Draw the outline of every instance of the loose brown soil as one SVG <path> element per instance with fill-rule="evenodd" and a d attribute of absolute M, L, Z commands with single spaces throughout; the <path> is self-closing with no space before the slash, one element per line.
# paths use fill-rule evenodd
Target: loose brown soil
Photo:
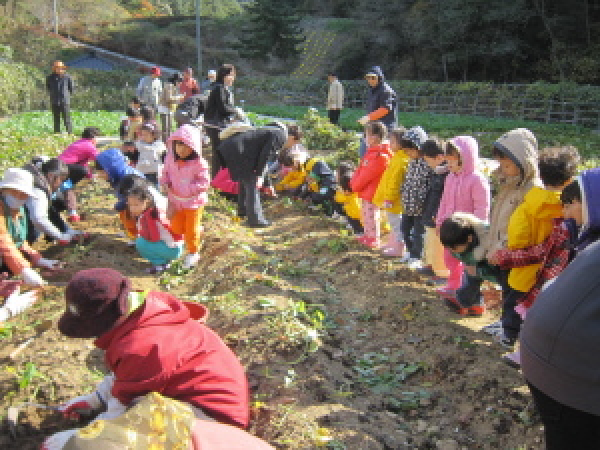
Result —
<path fill-rule="evenodd" d="M 495 320 L 499 311 L 491 311 L 481 318 L 460 318 L 449 311 L 435 294 L 433 285 L 396 262 L 360 246 L 337 221 L 309 213 L 305 206 L 282 199 L 266 202 L 266 215 L 273 220 L 273 227 L 259 231 L 248 229 L 234 219 L 232 205 L 215 195 L 206 210 L 203 257 L 198 267 L 186 275 L 150 276 L 143 271 L 148 266 L 121 237 L 118 218 L 112 209 L 114 199 L 106 185 L 100 182 L 80 188 L 85 220 L 77 227 L 94 233 L 94 238 L 85 245 L 62 247 L 40 245 L 47 256 L 67 261 L 66 271 L 48 279 L 65 282 L 77 270 L 93 267 L 112 267 L 130 276 L 138 289 L 168 289 L 176 295 L 204 303 L 211 309 L 208 322 L 236 352 L 247 369 L 253 397 L 251 431 L 281 449 L 329 448 L 334 449 L 496 449 L 541 448 L 541 426 L 536 420 L 521 374 L 500 361 L 503 349 L 477 329 Z M 65 339 L 53 328 L 35 340 L 14 363 L 4 359 L 0 379 L 2 429 L 0 435 L 0 449 L 35 449 L 51 433 L 78 425 L 52 412 L 28 407 L 21 408 L 16 442 L 10 439 L 5 419 L 7 407 L 29 401 L 54 405 L 91 390 L 103 375 L 102 356 L 90 340 Z M 27 312 L 1 327 L 2 357 L 34 333 L 33 327 L 43 319 L 57 319 L 62 311 L 64 287 L 45 287 L 42 299 Z M 29 380 L 25 371 L 30 362 L 40 374 Z"/>

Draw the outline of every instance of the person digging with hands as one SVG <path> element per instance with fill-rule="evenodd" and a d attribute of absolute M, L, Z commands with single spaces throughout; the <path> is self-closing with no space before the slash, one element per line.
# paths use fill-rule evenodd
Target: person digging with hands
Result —
<path fill-rule="evenodd" d="M 0 255 L 1 261 L 0 272 L 7 272 L 13 276 L 21 276 L 25 284 L 36 287 L 45 285 L 46 281 L 32 268 L 35 266 L 51 270 L 59 269 L 61 265 L 59 261 L 42 258 L 40 253 L 32 249 L 27 242 L 27 220 L 24 206 L 29 197 L 33 196 L 33 177 L 31 173 L 23 169 L 15 168 L 9 168 L 4 172 L 4 176 L 0 184 L 0 212 L 4 220 L 0 219 Z"/>
<path fill-rule="evenodd" d="M 14 317 L 29 308 L 37 299 L 37 291 L 34 290 L 23 293 L 20 292 L 21 281 L 15 280 L 0 280 L 0 296 L 6 299 L 3 306 L 0 309 L 0 324 Z"/>
<path fill-rule="evenodd" d="M 76 418 L 83 414 L 104 411 L 95 418 L 96 422 L 118 418 L 148 393 L 157 392 L 166 397 L 180 401 L 191 406 L 196 418 L 207 421 L 215 421 L 244 429 L 249 423 L 249 393 L 244 369 L 235 355 L 214 331 L 192 318 L 186 305 L 169 293 L 133 290 L 130 280 L 115 270 L 106 268 L 80 270 L 72 278 L 65 290 L 66 309 L 58 323 L 58 329 L 63 335 L 73 338 L 95 338 L 94 345 L 105 351 L 105 365 L 111 371 L 97 387 L 94 393 L 74 398 L 59 407 L 65 417 Z M 41 448 L 48 450 L 62 449 L 67 440 L 76 433 L 75 429 L 61 432 L 47 438 Z"/>

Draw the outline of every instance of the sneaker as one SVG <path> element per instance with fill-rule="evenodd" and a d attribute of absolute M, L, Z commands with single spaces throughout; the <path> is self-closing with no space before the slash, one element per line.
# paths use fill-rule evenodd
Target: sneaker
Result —
<path fill-rule="evenodd" d="M 182 267 L 185 269 L 189 269 L 194 266 L 199 262 L 200 257 L 199 253 L 192 253 L 185 256 L 184 261 Z"/>
<path fill-rule="evenodd" d="M 431 266 L 425 266 L 415 271 L 419 274 L 423 276 L 431 277 L 435 277 L 436 275 Z"/>
<path fill-rule="evenodd" d="M 169 264 L 165 264 L 163 265 L 156 265 L 152 267 L 145 269 L 146 273 L 153 274 L 159 274 L 169 268 Z"/>
<path fill-rule="evenodd" d="M 499 320 L 495 322 L 485 326 L 479 330 L 487 334 L 494 336 L 498 334 L 503 331 L 502 324 L 501 320 Z"/>
<path fill-rule="evenodd" d="M 81 217 L 76 213 L 75 213 L 68 216 L 68 221 L 71 223 L 79 222 L 81 221 Z"/>
<path fill-rule="evenodd" d="M 507 349 L 511 350 L 513 349 L 517 339 L 515 338 L 510 337 L 506 336 L 505 332 L 503 331 L 499 334 L 494 336 L 494 340 L 503 347 Z"/>
<path fill-rule="evenodd" d="M 398 259 L 398 262 L 403 264 L 407 263 L 412 259 L 408 253 L 405 253 L 402 257 Z"/>
<path fill-rule="evenodd" d="M 511 367 L 516 368 L 514 369 L 519 369 L 521 365 L 520 355 L 520 351 L 515 351 L 515 352 L 504 354 L 501 358 L 503 362 L 504 362 Z"/>
<path fill-rule="evenodd" d="M 446 285 L 442 287 L 436 289 L 436 293 L 442 297 L 443 298 L 449 297 L 454 298 L 456 297 L 456 291 L 453 289 L 448 288 Z"/>
<path fill-rule="evenodd" d="M 423 267 L 422 261 L 420 259 L 412 258 L 407 262 L 407 267 L 411 270 L 415 270 L 419 269 Z"/>

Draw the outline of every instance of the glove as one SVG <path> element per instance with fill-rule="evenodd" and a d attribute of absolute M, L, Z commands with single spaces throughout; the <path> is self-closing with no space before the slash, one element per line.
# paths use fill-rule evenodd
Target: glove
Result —
<path fill-rule="evenodd" d="M 56 260 L 52 260 L 43 258 L 40 258 L 37 262 L 37 266 L 39 267 L 48 269 L 53 270 L 60 269 L 62 265 L 61 261 Z"/>
<path fill-rule="evenodd" d="M 18 287 L 7 299 L 3 307 L 10 313 L 10 317 L 13 317 L 22 312 L 34 303 L 37 299 L 37 291 L 31 291 L 21 294 Z"/>
<path fill-rule="evenodd" d="M 72 237 L 68 232 L 66 233 L 61 233 L 61 234 L 58 239 L 59 246 L 60 245 L 69 245 L 71 242 Z"/>
<path fill-rule="evenodd" d="M 62 450 L 67 444 L 71 437 L 75 435 L 78 429 L 68 429 L 70 430 L 61 431 L 54 434 L 45 439 L 41 445 L 40 450 Z"/>
<path fill-rule="evenodd" d="M 102 408 L 103 404 L 98 393 L 95 392 L 87 395 L 77 397 L 59 406 L 58 410 L 63 414 L 65 418 L 79 419 L 81 415 L 91 415 L 96 410 Z"/>
<path fill-rule="evenodd" d="M 357 120 L 357 122 L 364 126 L 365 125 L 370 121 L 369 117 L 370 116 L 366 115 Z"/>
<path fill-rule="evenodd" d="M 32 268 L 25 268 L 22 272 L 22 276 L 24 281 L 27 285 L 39 287 L 43 286 L 47 284 L 45 280 Z"/>

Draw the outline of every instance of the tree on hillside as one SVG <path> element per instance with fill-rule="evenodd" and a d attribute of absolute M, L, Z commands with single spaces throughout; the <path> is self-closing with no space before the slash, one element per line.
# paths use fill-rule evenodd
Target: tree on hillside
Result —
<path fill-rule="evenodd" d="M 299 9 L 294 0 L 256 0 L 247 8 L 249 23 L 245 30 L 247 35 L 239 48 L 246 57 L 265 59 L 270 55 L 285 59 L 299 55 L 298 45 L 304 41 L 299 24 L 302 18 Z"/>
<path fill-rule="evenodd" d="M 133 13 L 140 10 L 141 1 L 149 2 L 153 7 L 156 12 L 163 14 L 180 16 L 178 15 L 190 16 L 196 14 L 196 0 L 121 0 L 122 5 Z M 201 0 L 201 16 L 221 18 L 234 14 L 238 14 L 243 10 L 237 0 Z"/>

